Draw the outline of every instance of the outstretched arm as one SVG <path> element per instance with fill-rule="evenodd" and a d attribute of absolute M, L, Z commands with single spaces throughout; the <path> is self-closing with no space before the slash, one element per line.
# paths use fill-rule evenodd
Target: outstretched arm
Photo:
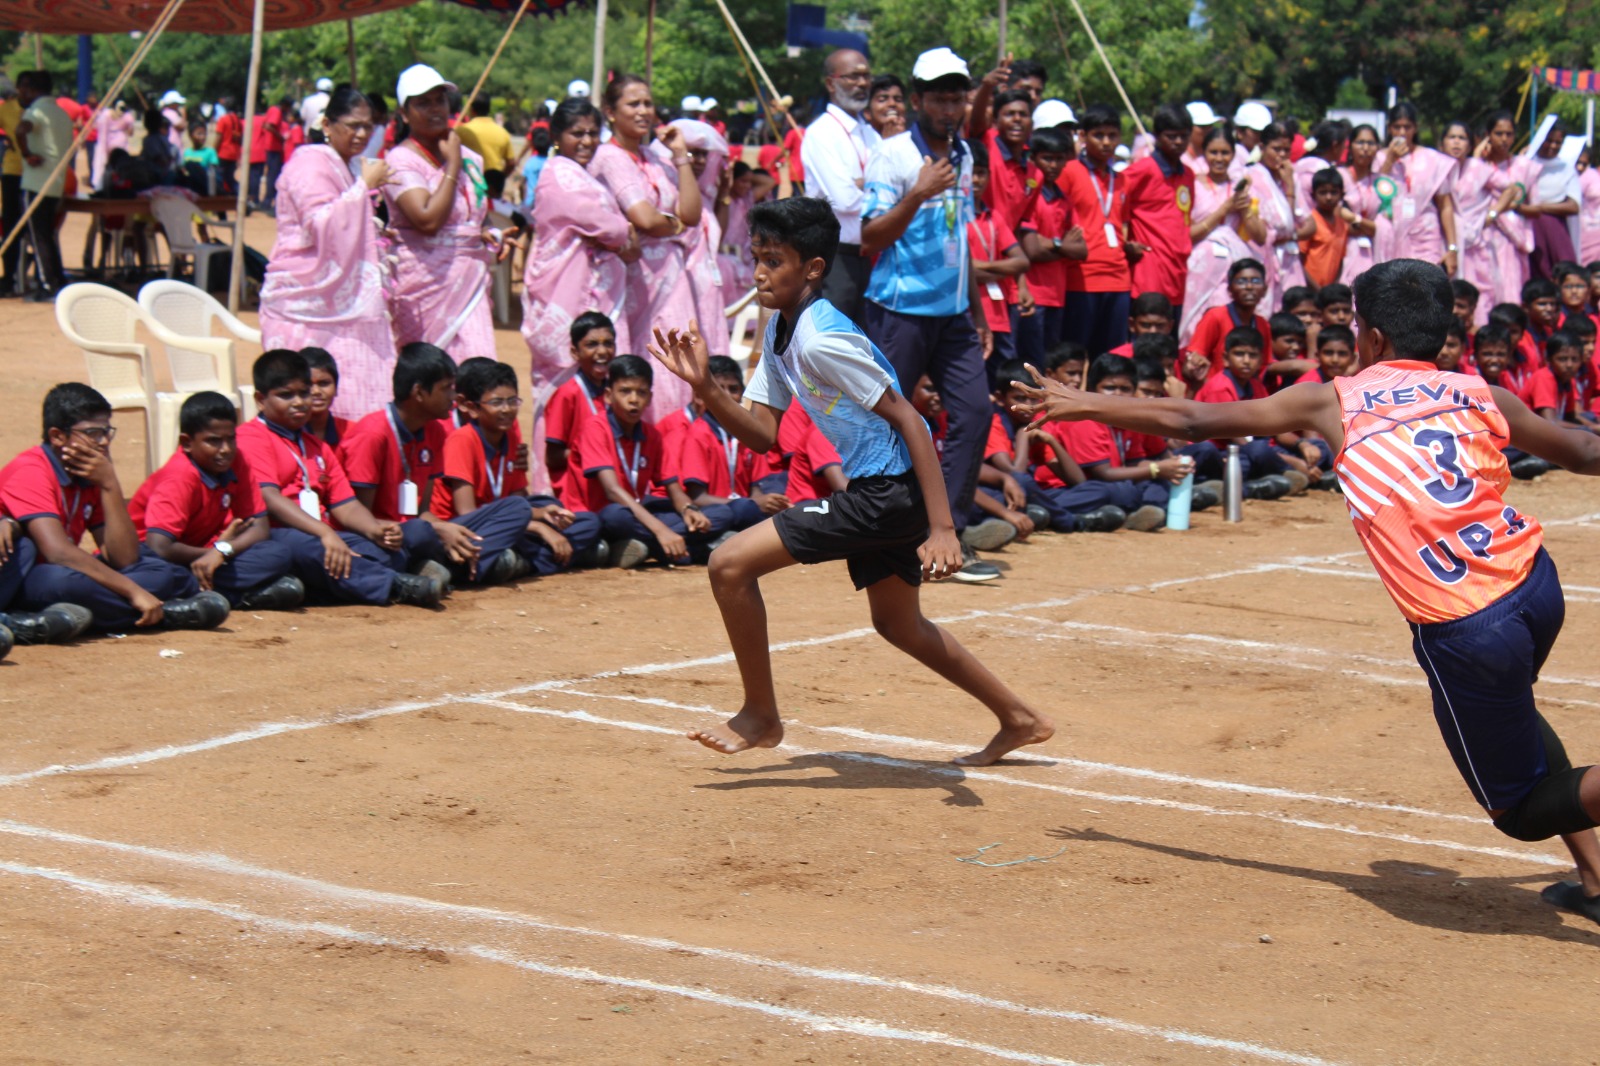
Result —
<path fill-rule="evenodd" d="M 673 329 L 664 333 L 658 328 L 654 330 L 655 342 L 648 347 L 649 353 L 660 363 L 691 386 L 720 425 L 757 453 L 769 452 L 774 445 L 781 413 L 764 404 L 754 403 L 748 408 L 742 406 L 710 376 L 708 367 L 709 353 L 696 321 L 692 321 L 686 334 Z"/>
<path fill-rule="evenodd" d="M 1509 426 L 1512 445 L 1575 473 L 1600 476 L 1600 438 L 1585 429 L 1566 426 L 1540 417 L 1513 394 L 1497 386 L 1490 386 L 1491 392 Z"/>
<path fill-rule="evenodd" d="M 1202 403 L 1188 400 L 1139 398 L 1083 392 L 1046 378 L 1029 365 L 1034 384 L 1015 383 L 1028 399 L 1012 409 L 1031 416 L 1042 412 L 1047 420 L 1094 420 L 1127 429 L 1191 441 L 1252 436 L 1268 436 L 1310 428 L 1318 430 L 1337 449 L 1344 439 L 1336 390 L 1329 384 L 1300 383 L 1264 399 L 1224 403 Z"/>

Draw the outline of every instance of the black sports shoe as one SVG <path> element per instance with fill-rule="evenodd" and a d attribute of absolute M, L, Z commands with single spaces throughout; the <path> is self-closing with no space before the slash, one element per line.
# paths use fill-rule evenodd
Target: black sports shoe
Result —
<path fill-rule="evenodd" d="M 1023 508 L 1024 512 L 1035 525 L 1037 531 L 1042 532 L 1051 530 L 1052 517 L 1049 511 L 1043 507 L 1035 504 L 1028 504 Z"/>
<path fill-rule="evenodd" d="M 447 597 L 451 594 L 454 577 L 451 572 L 450 568 L 435 560 L 429 559 L 415 569 L 414 573 L 420 576 L 437 580 L 441 587 L 443 597 Z"/>
<path fill-rule="evenodd" d="M 480 562 L 479 583 L 485 586 L 508 583 L 527 576 L 533 570 L 525 558 L 514 549 L 508 548 L 499 553 L 485 568 Z"/>
<path fill-rule="evenodd" d="M 267 584 L 251 590 L 241 597 L 240 608 L 247 610 L 290 610 L 296 608 L 305 600 L 305 589 L 303 584 L 297 577 L 286 575 Z"/>
<path fill-rule="evenodd" d="M 26 645 L 54 643 L 73 640 L 83 635 L 93 625 L 93 614 L 86 608 L 75 604 L 57 603 L 37 612 L 0 613 L 0 625 L 10 630 L 15 642 Z"/>
<path fill-rule="evenodd" d="M 220 625 L 229 617 L 231 607 L 226 597 L 216 591 L 206 591 L 192 597 L 166 601 L 163 605 L 163 625 L 169 629 L 211 629 Z"/>
<path fill-rule="evenodd" d="M 1263 500 L 1277 500 L 1292 493 L 1293 486 L 1287 478 L 1281 475 L 1268 475 L 1263 477 L 1244 482 L 1243 487 L 1243 495 L 1244 499 Z"/>
<path fill-rule="evenodd" d="M 976 583 L 994 580 L 1001 577 L 1001 570 L 993 564 L 981 561 L 973 549 L 963 545 L 962 550 L 963 566 L 951 576 L 954 580 L 965 583 Z"/>
<path fill-rule="evenodd" d="M 1192 489 L 1190 511 L 1202 511 L 1216 506 L 1221 500 L 1220 492 L 1203 485 L 1197 485 Z"/>
<path fill-rule="evenodd" d="M 1510 464 L 1510 471 L 1514 478 L 1521 480 L 1531 480 L 1547 473 L 1552 469 L 1552 464 L 1545 460 L 1534 456 L 1527 456 Z"/>
<path fill-rule="evenodd" d="M 444 595 L 444 586 L 436 576 L 395 572 L 389 596 L 390 603 L 432 608 L 440 606 Z"/>
<path fill-rule="evenodd" d="M 3 660 L 9 653 L 14 646 L 16 642 L 11 631 L 3 625 L 0 625 L 0 660 Z"/>
<path fill-rule="evenodd" d="M 1111 532 L 1121 528 L 1127 520 L 1127 513 L 1120 508 L 1113 505 L 1105 505 L 1094 510 L 1076 516 L 1077 530 L 1083 532 Z"/>
<path fill-rule="evenodd" d="M 572 568 L 596 569 L 603 568 L 609 565 L 611 557 L 610 545 L 602 538 L 584 552 L 574 555 Z"/>

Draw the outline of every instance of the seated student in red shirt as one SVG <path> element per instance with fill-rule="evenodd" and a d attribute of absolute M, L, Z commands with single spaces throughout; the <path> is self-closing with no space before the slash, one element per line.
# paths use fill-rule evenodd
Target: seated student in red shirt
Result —
<path fill-rule="evenodd" d="M 456 403 L 449 415 L 439 421 L 447 436 L 457 430 L 475 422 L 474 408 L 463 392 L 467 381 L 475 375 L 481 380 L 485 374 L 491 373 L 494 366 L 500 365 L 498 360 L 480 356 L 468 358 L 457 365 Z M 523 442 L 520 427 L 514 418 L 507 431 L 511 439 L 513 469 L 520 473 L 527 473 L 528 446 Z M 516 461 L 519 457 L 523 460 L 519 466 Z M 513 370 L 513 386 L 515 381 Z"/>
<path fill-rule="evenodd" d="M 1150 291 L 1134 297 L 1130 303 L 1129 324 L 1129 341 L 1110 350 L 1110 354 L 1128 357 L 1134 357 L 1134 342 L 1138 337 L 1148 335 L 1172 335 L 1178 318 L 1173 304 L 1162 292 Z"/>
<path fill-rule="evenodd" d="M 254 610 L 288 610 L 299 606 L 306 595 L 303 583 L 292 575 L 294 560 L 286 544 L 270 540 L 270 526 L 261 492 L 237 447 L 237 412 L 231 400 L 219 393 L 206 391 L 189 396 L 180 409 L 178 451 L 138 489 L 130 503 L 128 511 L 143 544 L 163 559 L 190 570 L 202 590 L 215 590 L 226 596 L 233 607 Z"/>
<path fill-rule="evenodd" d="M 1593 430 L 1600 421 L 1591 410 L 1595 400 L 1594 382 L 1583 356 L 1580 342 L 1574 334 L 1564 329 L 1558 329 L 1550 334 L 1546 342 L 1546 365 L 1531 375 L 1528 387 L 1529 407 L 1546 420 Z"/>
<path fill-rule="evenodd" d="M 1194 477 L 1190 511 L 1206 510 L 1222 500 L 1224 466 L 1220 451 L 1209 441 L 1194 442 L 1175 449 L 1171 440 L 1155 435 L 1133 433 L 1114 429 L 1123 443 L 1125 461 L 1131 464 L 1169 459 L 1175 456 L 1186 461 Z M 1169 385 L 1176 346 L 1175 338 L 1169 334 L 1160 336 L 1147 335 L 1135 340 L 1140 353 L 1133 357 L 1135 377 L 1135 395 L 1141 398 L 1170 398 Z"/>
<path fill-rule="evenodd" d="M 140 543 L 109 454 L 114 435 L 111 406 L 99 392 L 83 384 L 67 383 L 52 387 L 43 403 L 44 442 L 21 453 L 0 471 L 0 511 L 21 525 L 23 535 L 12 547 L 23 576 L 15 602 L 29 612 L 51 613 L 63 629 L 70 614 L 75 636 L 84 632 L 83 609 L 91 615 L 93 627 L 103 630 L 153 627 L 210 629 L 227 619 L 230 604 L 219 592 L 201 592 L 191 571 L 162 559 Z M 99 552 L 93 555 L 78 547 L 86 531 L 92 535 Z M 43 625 L 44 639 L 68 639 Z M 79 610 L 55 611 L 57 604 L 72 604 Z"/>
<path fill-rule="evenodd" d="M 1354 334 L 1347 326 L 1329 326 L 1318 333 L 1315 357 L 1317 365 L 1299 377 L 1295 383 L 1327 383 L 1338 377 L 1347 376 L 1354 370 L 1356 349 Z"/>
<path fill-rule="evenodd" d="M 686 493 L 699 506 L 724 505 L 729 509 L 733 530 L 745 529 L 790 506 L 790 501 L 783 493 L 766 491 L 759 482 L 766 471 L 767 456 L 757 454 L 722 427 L 713 415 L 703 412 L 685 433 L 679 449 L 677 472 Z M 736 361 L 726 356 L 710 356 L 707 368 L 713 380 L 738 402 L 742 400 L 744 389 L 743 375 Z"/>
<path fill-rule="evenodd" d="M 1338 325 L 1351 327 L 1355 317 L 1352 291 L 1350 286 L 1340 283 L 1332 283 L 1318 288 L 1316 299 L 1322 325 Z"/>
<path fill-rule="evenodd" d="M 1454 321 L 1448 326 L 1446 341 L 1435 361 L 1440 370 L 1469 374 L 1474 372 L 1471 360 L 1467 356 L 1468 335 L 1466 330 L 1459 321 Z"/>
<path fill-rule="evenodd" d="M 969 143 L 972 154 L 974 197 L 979 209 L 975 219 L 967 224 L 967 232 L 979 302 L 993 337 L 993 348 L 988 360 L 991 365 L 997 360 L 1013 358 L 1015 351 L 1012 318 L 1013 308 L 1019 316 L 1035 306 L 1025 275 L 1030 263 L 1012 229 L 985 202 L 982 193 L 990 180 L 989 155 L 981 143 Z"/>
<path fill-rule="evenodd" d="M 1527 330 L 1528 317 L 1522 307 L 1510 303 L 1496 305 L 1490 312 L 1487 325 L 1479 330 L 1474 340 L 1474 359 L 1478 361 L 1477 351 L 1484 330 L 1491 326 L 1498 327 L 1509 346 L 1506 356 L 1507 363 L 1504 369 L 1506 380 L 1501 385 L 1523 398 L 1522 394 L 1532 373 L 1544 365 L 1541 348 Z"/>
<path fill-rule="evenodd" d="M 584 422 L 571 461 L 588 482 L 580 508 L 599 514 L 612 565 L 625 569 L 635 568 L 651 557 L 670 563 L 706 562 L 714 540 L 729 529 L 731 514 L 722 505 L 699 506 L 691 501 L 676 478 L 664 469 L 663 441 L 656 429 L 642 420 L 652 395 L 653 371 L 649 362 L 637 356 L 623 355 L 612 360 L 608 369 L 605 411 Z M 567 504 L 575 511 L 581 509 L 568 499 Z M 654 494 L 651 489 L 661 489 L 666 495 Z"/>
<path fill-rule="evenodd" d="M 1070 203 L 1074 225 L 1081 227 L 1086 243 L 1086 255 L 1067 262 L 1063 337 L 1084 345 L 1092 355 L 1107 351 L 1125 341 L 1131 285 L 1126 218 L 1127 184 L 1112 166 L 1122 137 L 1120 113 L 1107 105 L 1097 104 L 1085 108 L 1080 116 L 1084 151 L 1064 168 L 1059 185 Z"/>
<path fill-rule="evenodd" d="M 1560 306 L 1560 328 L 1566 328 L 1578 320 L 1588 320 L 1600 327 L 1600 316 L 1595 313 L 1592 295 L 1593 278 L 1590 270 L 1575 262 L 1563 261 L 1551 267 L 1551 280 L 1557 286 Z"/>
<path fill-rule="evenodd" d="M 1082 345 L 1072 341 L 1064 341 L 1047 351 L 1039 368 L 1046 376 L 1076 388 L 1082 388 L 1089 360 L 1087 351 Z"/>
<path fill-rule="evenodd" d="M 551 396 L 544 413 L 545 460 L 553 490 L 566 501 L 569 479 L 573 494 L 580 496 L 587 490 L 581 471 L 570 471 L 569 456 L 583 422 L 603 411 L 607 368 L 616 354 L 616 336 L 614 324 L 607 316 L 597 311 L 588 311 L 574 319 L 569 331 L 572 355 L 577 369 Z"/>
<path fill-rule="evenodd" d="M 777 447 L 787 464 L 784 494 L 793 505 L 826 497 L 847 487 L 849 482 L 843 472 L 841 458 L 832 444 L 813 423 L 802 405 L 793 403 L 779 424 Z"/>
<path fill-rule="evenodd" d="M 1253 259 L 1240 259 L 1230 265 L 1228 273 L 1228 287 L 1231 303 L 1208 309 L 1202 316 L 1189 343 L 1189 348 L 1210 358 L 1213 377 L 1222 368 L 1227 345 L 1225 340 L 1232 331 L 1242 328 L 1253 328 L 1260 334 L 1262 352 L 1271 351 L 1272 338 L 1267 319 L 1256 312 L 1265 291 L 1265 271 L 1261 263 Z"/>
<path fill-rule="evenodd" d="M 994 396 L 997 406 L 985 452 L 985 466 L 1000 474 L 1000 484 L 980 485 L 979 491 L 1028 517 L 1035 529 L 1047 529 L 1056 532 L 1110 532 L 1122 527 L 1128 515 L 1109 501 L 1109 492 L 1102 482 L 1090 481 L 1073 459 L 1062 440 L 1047 433 L 1044 424 L 1030 425 L 1028 418 L 1012 412 L 1013 382 L 1026 373 L 1026 364 L 1019 360 L 997 366 L 999 385 Z M 1021 506 L 1016 503 L 1020 492 Z"/>
<path fill-rule="evenodd" d="M 1600 328 L 1587 317 L 1573 317 L 1561 328 L 1578 339 L 1586 367 L 1597 384 L 1597 392 L 1600 392 L 1600 374 L 1596 374 L 1596 343 Z"/>
<path fill-rule="evenodd" d="M 1004 485 L 1005 477 L 996 469 L 986 463 L 980 466 L 978 491 L 974 492 L 974 501 L 967 515 L 967 523 L 960 535 L 962 544 L 975 550 L 995 551 L 1016 540 L 1025 539 L 1035 531 L 1035 520 L 1024 510 L 1013 509 L 1003 493 L 998 497 L 992 494 L 993 489 Z M 928 375 L 922 375 L 908 397 L 913 408 L 923 417 L 934 443 L 936 454 L 942 457 L 948 428 L 948 419 L 940 395 Z M 1017 508 L 1026 507 L 1025 500 L 1020 493 L 1013 498 Z M 987 486 L 992 492 L 982 491 Z"/>
<path fill-rule="evenodd" d="M 1161 294 L 1173 306 L 1181 306 L 1184 300 L 1189 258 L 1192 251 L 1191 216 L 1194 195 L 1195 173 L 1182 159 L 1193 134 L 1193 120 L 1185 108 L 1171 103 L 1158 107 L 1153 115 L 1154 153 L 1131 164 L 1121 174 L 1126 183 L 1130 246 L 1143 250 L 1133 259 L 1132 278 L 1135 300 L 1144 295 Z"/>
<path fill-rule="evenodd" d="M 1453 314 L 1467 332 L 1469 338 L 1476 328 L 1475 321 L 1476 309 L 1480 299 L 1480 290 L 1470 282 L 1463 279 L 1453 279 L 1451 283 L 1453 299 Z"/>
<path fill-rule="evenodd" d="M 402 537 L 400 569 L 423 573 L 428 561 L 444 567 L 453 581 L 489 585 L 515 580 L 530 572 L 522 555 L 515 550 L 526 533 L 531 516 L 528 498 L 519 494 L 481 503 L 471 512 L 446 521 L 433 513 L 434 483 L 442 472 L 446 432 L 442 423 L 455 407 L 456 364 L 443 349 L 425 342 L 412 342 L 400 348 L 393 373 L 394 402 L 356 422 L 340 453 L 358 500 L 380 521 L 398 523 Z"/>
<path fill-rule="evenodd" d="M 528 570 L 543 577 L 575 565 L 599 565 L 595 550 L 600 543 L 600 520 L 593 513 L 574 514 L 552 496 L 527 497 L 527 467 L 516 462 L 520 439 L 516 421 L 521 405 L 515 369 L 498 361 L 480 357 L 466 360 L 458 367 L 456 415 L 465 416 L 466 424 L 451 430 L 444 442 L 441 474 L 433 482 L 431 511 L 438 520 L 471 526 L 478 510 L 505 499 L 527 502 L 527 519 L 523 535 L 513 547 Z"/>
<path fill-rule="evenodd" d="M 309 417 L 310 372 L 304 357 L 291 349 L 271 349 L 257 359 L 251 372 L 260 416 L 238 428 L 238 447 L 259 487 L 272 525 L 272 540 L 287 544 L 295 558 L 295 574 L 305 586 L 309 603 L 406 604 L 433 607 L 440 603 L 445 585 L 438 577 L 396 573 L 396 561 L 403 537 L 397 523 L 379 520 L 358 500 L 336 451 L 305 430 Z"/>
<path fill-rule="evenodd" d="M 1085 230 L 1078 224 L 1072 201 L 1060 186 L 1063 173 L 1073 156 L 1073 137 L 1069 131 L 1058 128 L 1035 130 L 1030 145 L 1033 161 L 1040 177 L 1037 192 L 1017 231 L 1031 264 L 1026 279 L 1036 310 L 1032 316 L 1022 316 L 1020 307 L 1013 325 L 1018 359 L 1036 364 L 1044 353 L 1065 339 L 1069 262 L 1081 263 L 1090 252 Z"/>
<path fill-rule="evenodd" d="M 305 429 L 333 448 L 338 449 L 353 424 L 350 420 L 332 415 L 331 408 L 337 395 L 339 380 L 338 366 L 331 354 L 322 348 L 312 346 L 299 350 L 310 369 L 310 418 Z"/>
<path fill-rule="evenodd" d="M 1218 403 L 1263 398 L 1268 395 L 1260 374 L 1263 351 L 1262 335 L 1256 328 L 1244 327 L 1226 334 L 1223 370 L 1209 377 L 1194 398 L 1198 402 Z M 1238 444 L 1244 481 L 1244 497 L 1248 499 L 1276 499 L 1307 487 L 1310 479 L 1302 473 L 1295 479 L 1287 456 L 1275 447 L 1272 438 L 1256 438 L 1235 441 L 1219 440 L 1213 442 L 1221 451 L 1231 444 Z"/>
<path fill-rule="evenodd" d="M 1523 284 L 1521 291 L 1522 308 L 1526 316 L 1525 335 L 1521 342 L 1522 346 L 1536 349 L 1542 362 L 1546 355 L 1548 338 L 1553 331 L 1558 328 L 1562 315 L 1559 292 L 1555 283 L 1546 278 L 1533 278 Z"/>

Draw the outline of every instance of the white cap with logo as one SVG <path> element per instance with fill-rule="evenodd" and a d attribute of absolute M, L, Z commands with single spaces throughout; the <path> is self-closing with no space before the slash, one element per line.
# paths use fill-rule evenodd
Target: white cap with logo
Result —
<path fill-rule="evenodd" d="M 1063 125 L 1077 125 L 1075 114 L 1068 104 L 1058 99 L 1048 99 L 1041 102 L 1032 114 L 1032 124 L 1035 129 L 1045 129 Z"/>
<path fill-rule="evenodd" d="M 1241 104 L 1236 111 L 1233 120 L 1235 126 L 1256 131 L 1262 131 L 1273 122 L 1271 111 L 1262 103 L 1252 101 Z"/>
<path fill-rule="evenodd" d="M 970 79 L 970 73 L 967 63 L 948 47 L 941 47 L 921 53 L 915 62 L 912 72 L 912 80 L 924 83 L 955 75 Z"/>
<path fill-rule="evenodd" d="M 432 67 L 425 64 L 416 64 L 403 71 L 397 81 L 396 91 L 397 105 L 403 107 L 408 100 L 425 94 L 442 85 L 453 91 L 458 87 L 445 79 Z"/>
<path fill-rule="evenodd" d="M 1210 126 L 1222 121 L 1221 117 L 1216 114 L 1208 103 L 1201 101 L 1195 101 L 1187 104 L 1186 109 L 1192 120 L 1198 126 Z"/>

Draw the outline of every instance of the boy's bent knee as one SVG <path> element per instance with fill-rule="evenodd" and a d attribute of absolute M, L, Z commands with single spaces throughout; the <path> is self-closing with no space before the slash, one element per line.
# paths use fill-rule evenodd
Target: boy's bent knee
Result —
<path fill-rule="evenodd" d="M 1584 809 L 1580 796 L 1581 781 L 1591 767 L 1580 767 L 1557 772 L 1540 780 L 1521 801 L 1493 819 L 1494 825 L 1503 833 L 1520 841 L 1535 842 L 1596 827 L 1596 821 Z"/>

